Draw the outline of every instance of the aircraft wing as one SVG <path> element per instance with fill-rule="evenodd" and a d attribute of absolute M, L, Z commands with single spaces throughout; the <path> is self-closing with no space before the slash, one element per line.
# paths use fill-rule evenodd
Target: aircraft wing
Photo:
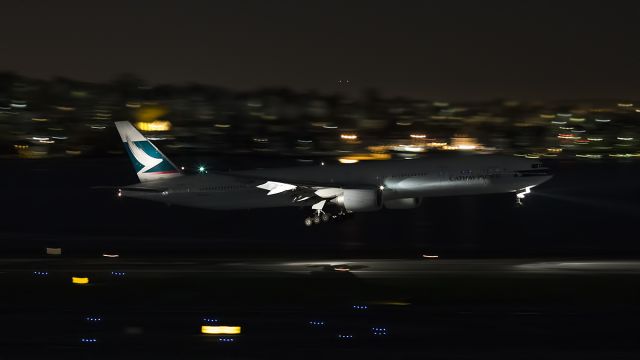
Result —
<path fill-rule="evenodd" d="M 325 182 L 309 180 L 305 180 L 301 181 L 277 177 L 233 172 L 215 172 L 216 174 L 240 178 L 248 180 L 269 182 L 273 183 L 260 188 L 271 188 L 276 184 L 280 184 L 279 190 L 285 191 L 290 190 L 287 185 L 292 185 L 297 187 L 320 188 L 336 188 L 361 189 L 365 190 L 370 189 L 375 189 L 376 185 L 369 184 L 346 182 L 342 183 L 332 182 Z"/>
<path fill-rule="evenodd" d="M 275 177 L 242 173 L 226 172 L 219 174 L 254 181 L 258 183 L 256 187 L 267 191 L 266 195 L 273 195 L 288 192 L 292 193 L 293 202 L 306 201 L 314 203 L 322 202 L 333 199 L 342 194 L 345 188 L 352 189 L 375 189 L 376 187 L 369 184 L 346 183 L 303 181 L 293 181 L 289 179 L 283 179 Z"/>

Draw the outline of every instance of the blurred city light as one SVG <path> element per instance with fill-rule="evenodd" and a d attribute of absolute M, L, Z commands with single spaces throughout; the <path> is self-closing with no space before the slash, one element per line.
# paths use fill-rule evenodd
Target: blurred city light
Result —
<path fill-rule="evenodd" d="M 240 92 L 204 86 L 192 87 L 177 86 L 167 87 L 146 86 L 140 79 L 125 78 L 128 88 L 102 84 L 91 84 L 60 79 L 43 81 L 14 76 L 4 78 L 0 102 L 0 155 L 12 155 L 27 159 L 66 156 L 97 156 L 123 152 L 122 147 L 104 132 L 110 130 L 115 119 L 132 121 L 147 137 L 163 141 L 163 148 L 169 155 L 201 153 L 234 155 L 238 154 L 265 153 L 284 156 L 334 158 L 343 163 L 353 163 L 357 161 L 417 157 L 440 151 L 521 154 L 588 160 L 587 154 L 616 158 L 639 152 L 640 114 L 634 103 L 608 100 L 529 102 L 515 99 L 479 102 L 377 97 L 366 101 L 346 97 L 270 89 Z M 207 168 L 198 167 L 198 172 L 207 173 Z M 565 151 L 550 152 L 543 149 L 561 149 Z"/>

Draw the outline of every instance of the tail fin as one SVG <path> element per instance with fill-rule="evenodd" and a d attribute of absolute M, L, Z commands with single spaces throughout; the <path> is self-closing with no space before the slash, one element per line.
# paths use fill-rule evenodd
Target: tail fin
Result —
<path fill-rule="evenodd" d="M 177 167 L 165 156 L 148 140 L 130 123 L 126 121 L 114 122 L 119 134 L 136 172 L 140 182 L 145 182 L 179 176 L 182 174 Z"/>

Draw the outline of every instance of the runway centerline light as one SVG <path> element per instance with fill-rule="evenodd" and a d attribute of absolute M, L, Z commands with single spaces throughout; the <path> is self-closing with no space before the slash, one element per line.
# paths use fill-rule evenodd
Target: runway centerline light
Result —
<path fill-rule="evenodd" d="M 224 335 L 237 335 L 241 333 L 241 326 L 216 326 L 202 325 L 201 328 L 201 334 Z"/>

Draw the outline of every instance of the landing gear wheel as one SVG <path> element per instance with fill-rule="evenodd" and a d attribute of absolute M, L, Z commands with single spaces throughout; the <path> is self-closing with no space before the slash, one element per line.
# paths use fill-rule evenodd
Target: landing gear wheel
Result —
<path fill-rule="evenodd" d="M 330 217 L 327 213 L 323 213 L 321 216 L 322 221 L 324 222 L 328 222 L 330 218 Z"/>
<path fill-rule="evenodd" d="M 311 218 L 310 217 L 306 217 L 308 218 L 305 218 L 304 222 L 305 226 L 309 227 L 309 226 L 313 225 L 313 222 Z"/>
<path fill-rule="evenodd" d="M 319 224 L 321 222 L 321 218 L 317 215 L 313 217 L 313 223 L 315 224 Z"/>

